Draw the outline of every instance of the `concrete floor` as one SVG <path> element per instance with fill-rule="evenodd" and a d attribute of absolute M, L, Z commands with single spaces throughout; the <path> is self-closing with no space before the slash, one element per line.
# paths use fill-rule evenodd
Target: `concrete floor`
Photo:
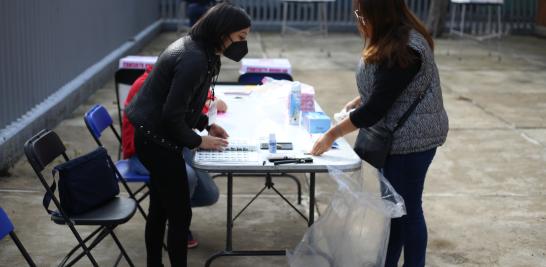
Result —
<path fill-rule="evenodd" d="M 447 143 L 440 148 L 428 174 L 423 202 L 428 226 L 427 266 L 546 266 L 546 40 L 532 37 L 507 37 L 499 44 L 478 44 L 472 41 L 443 39 L 436 42 L 436 59 L 440 70 L 445 103 L 450 119 L 450 130 Z M 327 38 L 290 36 L 283 39 L 277 34 L 253 33 L 250 39 L 250 57 L 287 57 L 293 65 L 295 79 L 314 85 L 322 107 L 331 115 L 356 94 L 354 71 L 362 44 L 356 34 L 332 34 Z M 40 204 L 44 191 L 24 158 L 11 169 L 12 176 L 0 178 L 0 204 L 7 212 L 16 226 L 16 232 L 39 266 L 55 266 L 76 241 L 67 227 L 53 224 Z M 304 223 L 295 212 L 287 211 L 284 203 L 269 191 L 234 225 L 234 248 L 239 249 L 276 249 L 293 248 L 300 240 L 306 228 Z M 207 257 L 223 247 L 225 232 L 225 178 L 217 180 L 222 196 L 215 206 L 194 209 L 192 229 L 200 242 L 200 247 L 189 252 L 189 266 L 202 266 Z M 85 128 L 82 118 L 85 111 L 95 103 L 104 104 L 115 116 L 114 86 L 113 80 L 106 84 L 55 129 L 65 142 L 72 157 L 94 149 L 95 144 Z M 130 222 L 120 227 L 117 232 L 133 260 L 140 266 L 145 266 L 144 221 L 137 213 Z M 217 260 L 213 266 L 287 266 L 285 257 L 242 257 Z M 236 178 L 235 183 L 234 210 L 242 207 L 263 185 L 263 179 Z M 0 241 L 0 266 L 24 266 L 24 261 L 9 238 Z M 335 186 L 325 174 L 318 177 L 318 212 L 324 211 Z M 94 253 L 102 265 L 110 265 L 118 254 L 113 242 L 106 240 Z M 156 55 L 170 42 L 177 38 L 176 33 L 164 33 L 159 36 L 139 54 Z M 239 65 L 224 59 L 220 81 L 236 81 Z M 296 189 L 291 181 L 280 179 L 275 184 L 294 201 Z M 110 152 L 116 150 L 113 136 L 105 135 Z M 354 134 L 346 137 L 351 143 L 356 138 Z M 82 260 L 80 266 L 89 266 L 89 261 Z M 306 210 L 307 197 L 301 210 Z M 91 229 L 82 228 L 87 234 Z"/>

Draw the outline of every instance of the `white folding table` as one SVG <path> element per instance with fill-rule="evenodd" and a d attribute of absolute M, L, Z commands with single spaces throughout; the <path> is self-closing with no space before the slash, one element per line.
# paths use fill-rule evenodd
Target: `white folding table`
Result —
<path fill-rule="evenodd" d="M 270 152 L 258 148 L 256 153 L 249 162 L 228 162 L 199 160 L 205 158 L 198 153 L 210 153 L 203 151 L 197 151 L 193 163 L 195 168 L 209 172 L 227 174 L 227 200 L 226 241 L 225 248 L 212 256 L 208 259 L 205 266 L 209 266 L 216 258 L 226 256 L 272 256 L 285 255 L 285 250 L 248 250 L 240 251 L 234 250 L 232 245 L 233 211 L 233 176 L 239 174 L 257 174 L 266 176 L 266 187 L 273 190 L 278 194 L 308 222 L 308 226 L 312 225 L 314 221 L 315 191 L 315 174 L 328 172 L 328 166 L 345 171 L 353 171 L 361 168 L 361 160 L 354 152 L 351 146 L 343 139 L 337 139 L 338 148 L 333 149 L 319 157 L 304 155 L 313 158 L 313 163 L 299 164 L 274 165 L 266 160 Z M 288 124 L 287 113 L 286 90 L 279 88 L 252 87 L 237 85 L 232 86 L 216 86 L 215 91 L 216 95 L 228 104 L 228 113 L 218 115 L 215 122 L 225 128 L 232 139 L 245 140 L 256 143 L 267 142 L 266 137 L 275 132 L 278 142 L 292 142 L 294 149 L 285 153 L 295 156 L 301 156 L 312 147 L 314 138 L 302 127 Z M 281 194 L 276 190 L 271 180 L 271 175 L 281 173 L 309 173 L 309 214 L 307 218 Z M 316 108 L 320 110 L 319 105 L 315 102 Z"/>
<path fill-rule="evenodd" d="M 492 7 L 496 7 L 497 19 L 496 21 L 497 25 L 497 30 L 494 32 L 490 32 L 486 35 L 474 37 L 478 40 L 481 41 L 492 38 L 500 38 L 502 35 L 502 7 L 504 3 L 504 0 L 451 0 L 452 7 L 451 10 L 451 14 L 450 33 L 459 35 L 461 37 L 465 35 L 464 31 L 466 15 L 467 6 L 474 5 L 488 6 L 488 14 L 487 29 L 491 31 L 492 19 Z M 457 6 L 461 6 L 460 12 L 460 16 L 459 29 L 455 29 L 455 19 L 457 11 Z"/>
<path fill-rule="evenodd" d="M 306 32 L 310 33 L 310 30 L 306 31 L 299 30 L 294 28 L 287 25 L 288 15 L 288 11 L 289 3 L 292 3 L 293 5 L 302 4 L 317 4 L 317 17 L 319 21 L 318 32 L 327 37 L 328 31 L 327 4 L 330 3 L 335 2 L 335 0 L 280 0 L 282 4 L 283 12 L 282 28 L 281 33 L 284 36 L 287 31 L 290 30 L 298 32 Z"/>

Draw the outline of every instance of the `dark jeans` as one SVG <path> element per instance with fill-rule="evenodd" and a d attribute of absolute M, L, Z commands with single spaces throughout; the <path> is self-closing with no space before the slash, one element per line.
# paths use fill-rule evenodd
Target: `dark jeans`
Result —
<path fill-rule="evenodd" d="M 147 266 L 162 266 L 162 251 L 163 239 L 165 232 L 166 222 L 169 221 L 167 240 L 168 250 L 171 266 L 187 266 L 187 247 L 188 229 L 191 221 L 192 213 L 190 205 L 190 197 L 186 170 L 184 158 L 181 155 L 161 147 L 146 139 L 140 132 L 136 131 L 135 136 L 135 145 L 137 154 L 140 160 L 150 173 L 150 182 L 149 211 L 145 229 L 145 238 L 147 254 Z"/>
<path fill-rule="evenodd" d="M 384 175 L 394 188 L 404 199 L 407 211 L 407 215 L 397 218 L 391 220 L 391 225 L 389 241 L 385 267 L 396 267 L 398 263 L 402 249 L 404 247 L 404 267 L 416 267 L 425 266 L 425 261 L 427 241 L 427 230 L 424 216 L 422 208 L 422 194 L 427 171 L 436 153 L 436 148 L 427 151 L 402 155 L 392 155 L 388 157 L 385 166 L 382 170 Z"/>
<path fill-rule="evenodd" d="M 200 207 L 209 206 L 214 204 L 218 201 L 219 195 L 219 190 L 212 178 L 207 172 L 195 169 L 192 164 L 193 158 L 193 154 L 191 150 L 187 148 L 184 148 L 183 154 L 186 161 L 186 169 L 188 177 L 189 191 L 190 189 L 191 207 Z"/>

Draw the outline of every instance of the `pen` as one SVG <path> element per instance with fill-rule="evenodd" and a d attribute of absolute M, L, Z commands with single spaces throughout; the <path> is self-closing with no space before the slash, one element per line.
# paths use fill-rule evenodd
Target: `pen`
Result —
<path fill-rule="evenodd" d="M 274 165 L 287 164 L 294 163 L 299 164 L 308 163 L 312 163 L 313 161 L 313 159 L 311 158 L 300 158 L 298 159 L 293 159 L 279 160 L 274 162 Z"/>

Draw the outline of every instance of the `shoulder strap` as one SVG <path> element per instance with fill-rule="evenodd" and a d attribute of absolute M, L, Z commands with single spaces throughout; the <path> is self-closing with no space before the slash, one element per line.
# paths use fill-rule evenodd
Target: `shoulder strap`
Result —
<path fill-rule="evenodd" d="M 401 126 L 403 126 L 406 121 L 411 114 L 415 109 L 417 106 L 425 96 L 430 89 L 427 89 L 420 93 L 419 97 L 414 101 L 410 107 L 403 115 L 395 125 L 394 129 L 392 131 L 393 133 L 398 130 Z"/>

